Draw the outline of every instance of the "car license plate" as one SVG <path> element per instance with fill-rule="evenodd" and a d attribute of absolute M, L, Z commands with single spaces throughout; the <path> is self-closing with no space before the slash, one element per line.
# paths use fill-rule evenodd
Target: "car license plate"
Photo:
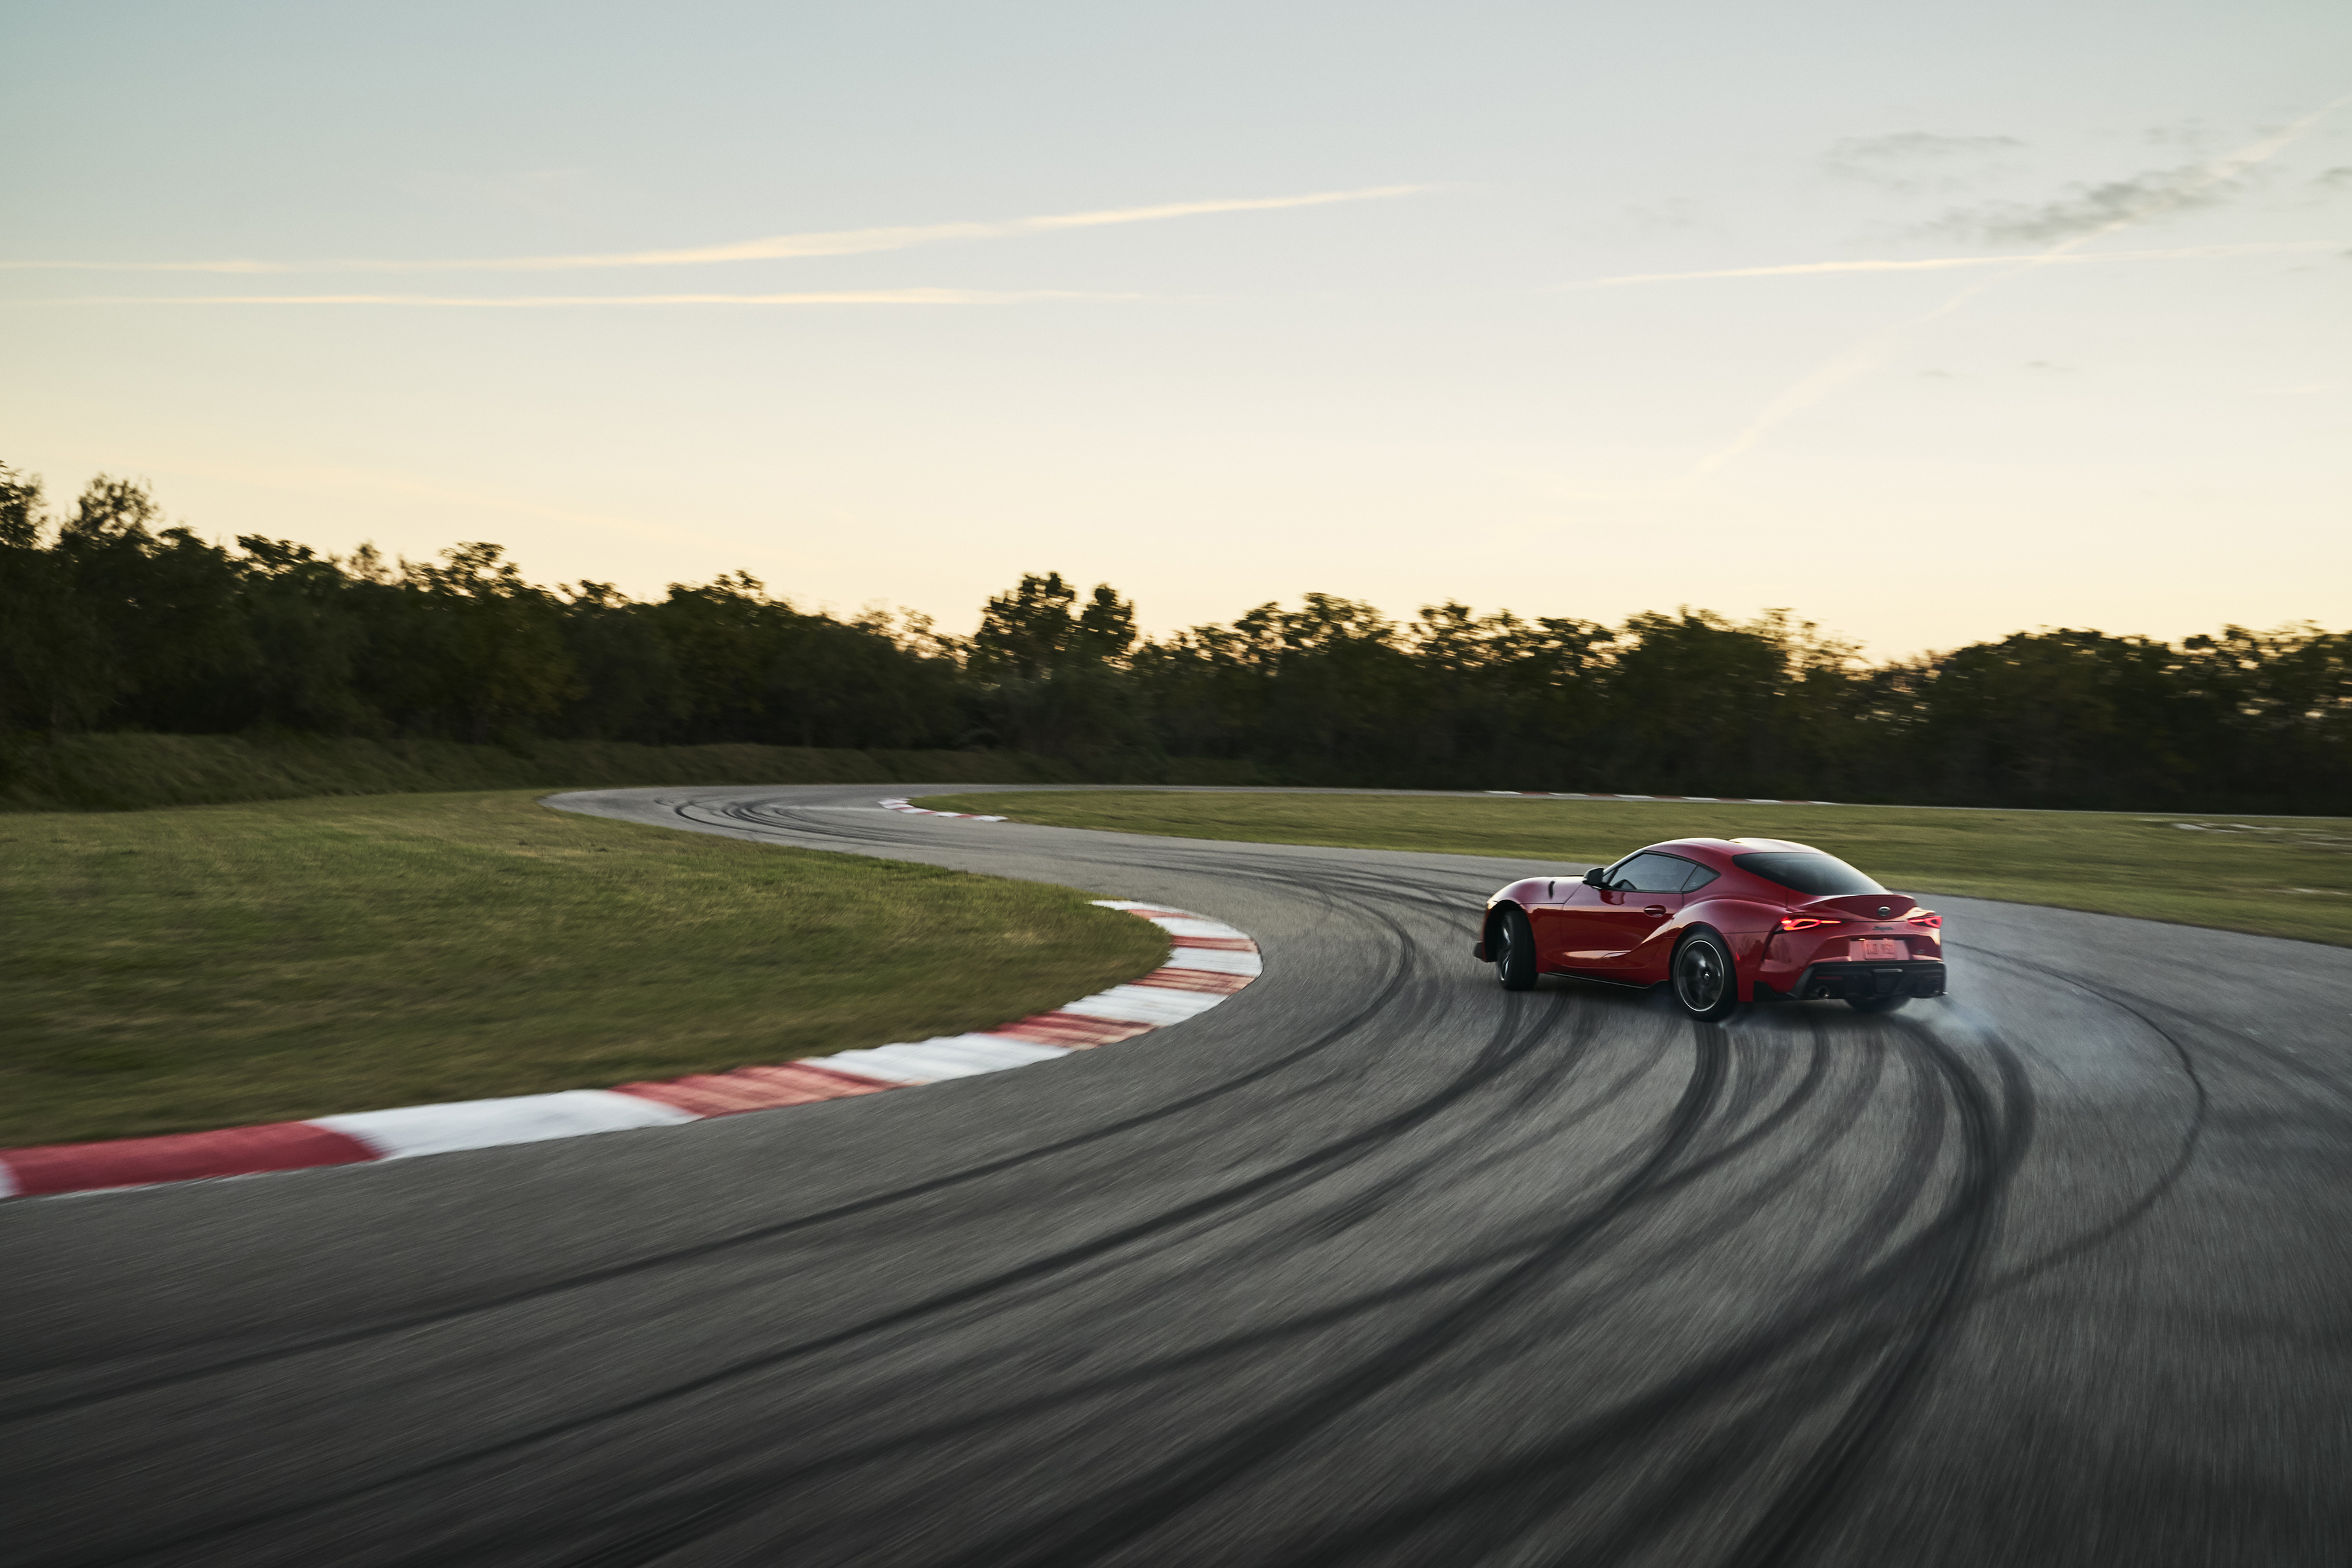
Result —
<path fill-rule="evenodd" d="M 1858 962 L 1902 961 L 1908 957 L 1906 947 L 1902 939 L 1853 939 L 1852 958 Z"/>

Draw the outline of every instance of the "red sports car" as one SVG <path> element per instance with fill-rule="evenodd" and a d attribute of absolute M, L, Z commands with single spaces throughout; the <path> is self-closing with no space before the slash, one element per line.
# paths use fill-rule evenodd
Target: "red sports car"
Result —
<path fill-rule="evenodd" d="M 1654 844 L 1575 880 L 1523 879 L 1490 898 L 1475 956 L 1496 966 L 1504 988 L 1526 991 L 1546 973 L 1643 988 L 1667 984 L 1679 1005 L 1696 1019 L 1718 1020 L 1747 1002 L 1842 998 L 1861 1012 L 1891 1012 L 1909 999 L 1945 994 L 1940 917 L 1833 857 L 1802 844 L 1772 839 L 1700 837 Z"/>

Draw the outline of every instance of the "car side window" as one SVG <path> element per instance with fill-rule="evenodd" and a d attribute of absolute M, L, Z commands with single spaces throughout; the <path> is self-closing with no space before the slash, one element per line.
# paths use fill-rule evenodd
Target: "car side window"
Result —
<path fill-rule="evenodd" d="M 1633 857 L 1617 868 L 1611 879 L 1611 887 L 1617 890 L 1650 893 L 1679 893 L 1686 885 L 1695 868 L 1694 864 L 1675 857 L 1646 852 Z"/>
<path fill-rule="evenodd" d="M 1695 892 L 1718 878 L 1719 873 L 1707 868 L 1693 863 L 1693 874 L 1685 884 L 1682 890 L 1685 893 Z"/>

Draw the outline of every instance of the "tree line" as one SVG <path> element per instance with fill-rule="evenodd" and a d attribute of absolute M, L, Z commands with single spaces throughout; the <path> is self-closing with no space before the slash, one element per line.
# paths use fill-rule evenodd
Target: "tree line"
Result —
<path fill-rule="evenodd" d="M 53 514 L 37 480 L 0 468 L 0 734 L 20 740 L 75 731 L 286 732 L 508 742 L 532 738 L 883 748 L 1010 748 L 1123 771 L 1171 756 L 1243 759 L 1287 782 L 1812 798 L 1990 805 L 2341 813 L 2352 808 L 2352 635 L 2305 624 L 2263 632 L 2232 626 L 2176 644 L 2076 629 L 2031 631 L 1917 658 L 1879 662 L 1782 611 L 1743 622 L 1693 609 L 1635 615 L 1618 625 L 1434 605 L 1401 622 L 1365 604 L 1319 593 L 1157 639 L 1139 637 L 1133 604 L 1107 584 L 1084 593 L 1056 574 L 1029 574 L 987 603 L 972 637 L 943 636 L 922 616 L 872 611 L 846 617 L 799 607 L 740 572 L 639 601 L 605 584 L 534 584 L 492 543 L 457 544 L 431 562 L 387 561 L 367 545 L 341 557 L 255 535 L 224 547 L 165 522 L 144 486 L 101 476 Z"/>

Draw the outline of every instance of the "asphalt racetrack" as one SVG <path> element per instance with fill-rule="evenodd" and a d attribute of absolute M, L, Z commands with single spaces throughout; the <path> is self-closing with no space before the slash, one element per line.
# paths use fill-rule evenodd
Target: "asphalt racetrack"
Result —
<path fill-rule="evenodd" d="M 1123 837 L 890 814 L 870 787 L 609 791 L 567 802 L 612 816 L 1066 883 L 1232 921 L 1263 944 L 1265 978 L 1197 1021 L 1064 1061 L 915 1089 L 658 1131 L 0 1207 L 1 1558 L 16 1564 L 740 1564 L 1044 1568 L 1085 1564 L 2241 1564 L 2352 1563 L 2352 951 L 2009 905 L 1944 900 L 1956 995 L 1880 1018 L 1814 1003 L 1695 1026 L 1660 1000 L 1557 980 L 1513 995 L 1467 955 L 1484 895 L 1540 863 Z"/>

